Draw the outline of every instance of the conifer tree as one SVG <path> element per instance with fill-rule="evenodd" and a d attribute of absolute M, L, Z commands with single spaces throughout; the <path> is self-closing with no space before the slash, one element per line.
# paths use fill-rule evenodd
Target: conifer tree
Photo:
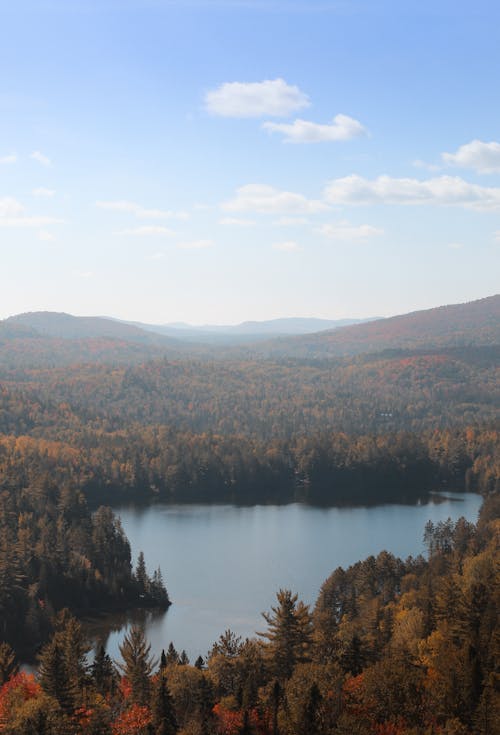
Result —
<path fill-rule="evenodd" d="M 150 653 L 151 647 L 147 642 L 143 630 L 139 626 L 133 625 L 125 637 L 123 642 L 119 647 L 123 662 L 119 667 L 131 686 L 133 702 L 139 705 L 145 705 L 148 703 L 150 694 L 150 676 L 156 663 Z"/>
<path fill-rule="evenodd" d="M 151 702 L 152 725 L 154 735 L 175 735 L 178 731 L 178 726 L 175 713 L 174 703 L 167 684 L 167 680 L 164 673 L 160 673 L 154 685 Z"/>
<path fill-rule="evenodd" d="M 272 613 L 263 613 L 264 618 L 268 624 L 268 632 L 258 634 L 268 639 L 269 652 L 274 673 L 281 680 L 288 679 L 293 672 L 295 664 L 306 661 L 311 644 L 312 628 L 312 621 L 308 606 L 298 601 L 298 596 L 289 590 L 280 589 L 277 595 L 278 605 L 272 608 Z"/>
<path fill-rule="evenodd" d="M 15 652 L 8 643 L 2 642 L 0 645 L 0 686 L 1 686 L 19 671 L 19 667 L 16 660 Z"/>
<path fill-rule="evenodd" d="M 176 650 L 172 641 L 169 644 L 166 655 L 166 664 L 179 664 L 179 655 Z"/>
<path fill-rule="evenodd" d="M 101 645 L 94 658 L 91 668 L 91 675 L 94 685 L 98 692 L 104 696 L 114 691 L 116 680 L 116 672 L 110 657 L 105 651 L 104 647 Z"/>

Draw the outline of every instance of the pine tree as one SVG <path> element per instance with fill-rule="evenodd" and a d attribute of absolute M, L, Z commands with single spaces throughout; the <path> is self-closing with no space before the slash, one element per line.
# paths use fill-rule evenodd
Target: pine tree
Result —
<path fill-rule="evenodd" d="M 194 664 L 195 668 L 196 668 L 201 671 L 202 670 L 203 670 L 205 665 L 204 658 L 200 655 L 199 655 L 196 660 Z"/>
<path fill-rule="evenodd" d="M 189 663 L 189 659 L 185 650 L 183 649 L 179 657 L 178 665 L 188 665 Z"/>
<path fill-rule="evenodd" d="M 272 613 L 263 613 L 264 618 L 268 624 L 268 632 L 258 634 L 269 640 L 269 650 L 275 675 L 282 680 L 288 679 L 292 675 L 295 664 L 306 661 L 311 642 L 312 630 L 312 622 L 309 607 L 301 602 L 297 602 L 298 596 L 292 594 L 290 590 L 280 590 L 277 595 L 278 605 L 272 608 Z"/>
<path fill-rule="evenodd" d="M 138 626 L 132 626 L 119 648 L 123 660 L 123 664 L 118 664 L 120 669 L 130 684 L 132 691 L 132 701 L 139 705 L 145 705 L 148 703 L 150 694 L 150 676 L 156 663 L 150 653 L 151 647 L 147 642 L 143 630 Z"/>
<path fill-rule="evenodd" d="M 151 704 L 151 708 L 153 731 L 154 735 L 174 735 L 178 732 L 178 728 L 174 706 L 173 699 L 168 688 L 165 674 L 161 673 L 158 676 L 153 688 Z"/>
<path fill-rule="evenodd" d="M 2 642 L 0 645 L 0 687 L 2 685 L 18 672 L 19 668 L 14 651 L 8 643 Z"/>
<path fill-rule="evenodd" d="M 140 551 L 138 557 L 137 563 L 135 571 L 135 577 L 139 587 L 140 594 L 148 594 L 150 586 L 150 581 L 147 573 L 144 554 L 143 551 Z"/>
<path fill-rule="evenodd" d="M 116 671 L 110 657 L 105 651 L 104 647 L 101 645 L 95 656 L 94 660 L 91 667 L 91 676 L 94 684 L 98 692 L 104 696 L 109 693 L 113 692 L 115 688 L 116 678 Z"/>
<path fill-rule="evenodd" d="M 179 655 L 176 650 L 174 646 L 173 642 L 170 642 L 167 650 L 166 657 L 166 664 L 179 664 Z"/>
<path fill-rule="evenodd" d="M 65 663 L 63 651 L 57 640 L 55 636 L 42 650 L 39 656 L 39 679 L 42 689 L 50 696 L 54 698 L 58 702 L 65 713 L 70 713 L 74 708 L 74 689 L 68 677 L 67 669 Z"/>

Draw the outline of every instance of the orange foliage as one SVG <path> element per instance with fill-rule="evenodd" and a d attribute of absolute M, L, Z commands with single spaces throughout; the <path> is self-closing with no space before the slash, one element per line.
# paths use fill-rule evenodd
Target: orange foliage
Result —
<path fill-rule="evenodd" d="M 0 731 L 4 729 L 5 723 L 9 718 L 12 708 L 16 705 L 38 696 L 41 690 L 40 686 L 36 681 L 34 675 L 21 672 L 10 678 L 0 689 Z"/>
<path fill-rule="evenodd" d="M 112 731 L 113 735 L 146 735 L 148 726 L 151 722 L 151 715 L 148 707 L 134 704 L 119 716 L 112 725 Z"/>

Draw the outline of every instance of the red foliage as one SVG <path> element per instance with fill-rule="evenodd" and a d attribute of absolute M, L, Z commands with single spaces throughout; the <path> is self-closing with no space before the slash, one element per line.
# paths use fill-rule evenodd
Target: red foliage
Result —
<path fill-rule="evenodd" d="M 36 681 L 34 675 L 21 672 L 10 678 L 0 689 L 0 730 L 3 730 L 5 723 L 9 718 L 12 707 L 16 703 L 24 702 L 35 697 L 40 693 L 41 689 L 40 685 Z"/>
<path fill-rule="evenodd" d="M 113 735 L 146 735 L 148 725 L 151 723 L 151 715 L 148 707 L 134 704 L 119 716 L 112 724 L 112 731 Z"/>

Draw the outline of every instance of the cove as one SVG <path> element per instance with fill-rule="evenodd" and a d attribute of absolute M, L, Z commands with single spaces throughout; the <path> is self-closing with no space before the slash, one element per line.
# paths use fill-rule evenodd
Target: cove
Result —
<path fill-rule="evenodd" d="M 153 651 L 158 654 L 172 641 L 178 651 L 185 649 L 192 663 L 198 655 L 205 656 L 212 644 L 227 627 L 244 638 L 266 628 L 260 613 L 271 609 L 278 588 L 289 588 L 307 603 L 313 605 L 323 582 L 337 566 L 345 567 L 385 549 L 403 558 L 424 553 L 422 538 L 426 521 L 464 518 L 475 523 L 482 499 L 479 495 L 467 493 L 435 497 L 425 504 L 413 505 L 391 504 L 367 507 L 337 507 L 321 508 L 300 504 L 242 507 L 231 505 L 155 505 L 144 508 L 120 507 L 115 509 L 131 544 L 134 565 L 140 550 L 144 552 L 149 572 L 160 566 L 173 604 L 165 614 L 159 615 L 149 612 L 111 616 L 89 627 L 89 633 L 96 641 L 104 643 L 113 659 L 119 659 L 118 647 L 130 622 L 138 619 L 143 621 Z"/>

